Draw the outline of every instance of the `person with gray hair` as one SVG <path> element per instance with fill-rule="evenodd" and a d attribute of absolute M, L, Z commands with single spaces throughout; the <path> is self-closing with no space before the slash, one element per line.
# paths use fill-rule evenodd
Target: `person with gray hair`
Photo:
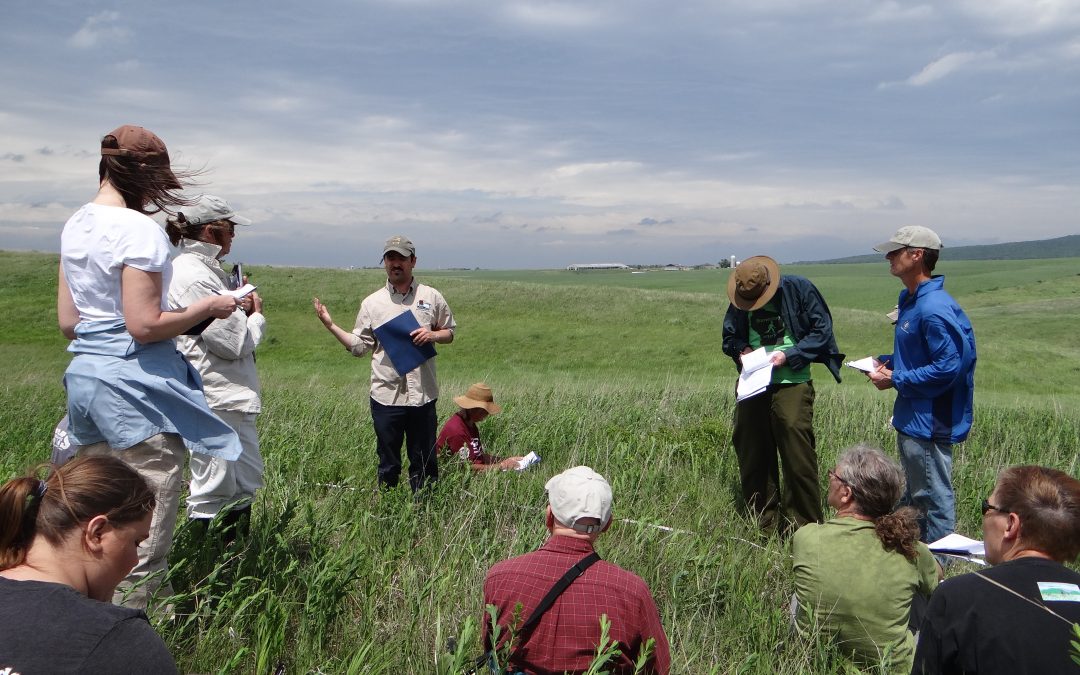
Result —
<path fill-rule="evenodd" d="M 1080 671 L 1070 647 L 1074 625 L 1080 624 L 1080 574 L 1065 565 L 1074 562 L 1080 554 L 1080 481 L 1057 469 L 1028 465 L 1003 469 L 990 496 L 982 501 L 982 524 L 986 557 L 992 568 L 950 578 L 934 593 L 922 624 L 912 673 L 967 673 L 1016 675 L 1054 673 L 1074 673 Z"/>
<path fill-rule="evenodd" d="M 927 546 L 918 541 L 920 531 L 913 508 L 894 509 L 904 491 L 904 478 L 899 465 L 877 448 L 859 444 L 844 451 L 829 474 L 828 504 L 837 510 L 835 516 L 822 524 L 811 523 L 799 529 L 792 538 L 793 569 L 798 607 L 795 612 L 796 624 L 802 632 L 822 631 L 860 666 L 884 666 L 886 672 L 909 673 L 914 653 L 914 638 L 908 627 L 912 602 L 916 595 L 929 596 L 938 583 L 939 569 Z"/>

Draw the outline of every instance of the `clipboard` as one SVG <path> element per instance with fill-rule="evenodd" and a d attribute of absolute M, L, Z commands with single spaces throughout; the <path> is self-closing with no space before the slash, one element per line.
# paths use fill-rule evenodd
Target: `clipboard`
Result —
<path fill-rule="evenodd" d="M 421 327 L 412 311 L 406 310 L 396 317 L 373 329 L 373 333 L 386 353 L 399 376 L 404 376 L 437 354 L 434 346 L 430 343 L 418 347 L 413 343 L 410 333 Z"/>

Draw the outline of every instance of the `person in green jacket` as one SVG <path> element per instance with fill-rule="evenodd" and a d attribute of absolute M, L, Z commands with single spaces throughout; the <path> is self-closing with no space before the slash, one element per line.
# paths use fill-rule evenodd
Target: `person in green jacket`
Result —
<path fill-rule="evenodd" d="M 929 596 L 939 581 L 940 571 L 927 546 L 918 541 L 920 532 L 912 507 L 893 510 L 903 492 L 904 480 L 900 466 L 877 448 L 861 445 L 843 451 L 834 469 L 829 471 L 828 504 L 836 510 L 834 517 L 821 524 L 811 523 L 799 529 L 792 538 L 793 567 L 797 605 L 793 611 L 799 631 L 811 635 L 818 630 L 833 640 L 860 667 L 883 667 L 885 673 L 909 673 L 913 662 L 914 638 L 909 629 L 909 615 L 915 595 Z"/>

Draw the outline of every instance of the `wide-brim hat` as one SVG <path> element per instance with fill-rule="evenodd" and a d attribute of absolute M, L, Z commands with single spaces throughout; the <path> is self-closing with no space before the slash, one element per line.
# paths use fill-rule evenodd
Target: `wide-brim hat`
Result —
<path fill-rule="evenodd" d="M 760 309 L 772 299 L 779 287 L 780 281 L 779 264 L 773 259 L 764 255 L 751 257 L 741 262 L 729 275 L 727 290 L 729 301 L 738 309 L 749 311 Z"/>
<path fill-rule="evenodd" d="M 465 395 L 454 397 L 453 400 L 458 406 L 464 409 L 472 409 L 481 408 L 486 410 L 490 414 L 496 414 L 501 412 L 502 408 L 494 402 L 491 388 L 483 382 L 472 384 Z"/>

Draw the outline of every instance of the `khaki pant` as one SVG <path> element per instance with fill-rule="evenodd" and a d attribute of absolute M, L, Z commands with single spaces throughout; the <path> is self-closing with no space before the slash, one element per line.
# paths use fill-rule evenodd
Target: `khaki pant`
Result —
<path fill-rule="evenodd" d="M 257 414 L 214 409 L 214 413 L 237 432 L 243 448 L 242 454 L 234 462 L 195 452 L 191 452 L 190 463 L 191 477 L 189 495 L 187 501 L 187 514 L 189 518 L 212 519 L 224 508 L 238 509 L 250 506 L 257 490 L 263 487 L 264 464 L 260 453 L 256 424 Z"/>
<path fill-rule="evenodd" d="M 176 434 L 158 434 L 124 450 L 114 450 L 105 442 L 79 447 L 78 456 L 95 455 L 111 455 L 125 461 L 145 479 L 154 493 L 156 502 L 148 538 L 139 545 L 139 562 L 117 588 L 113 597 L 114 604 L 146 610 L 150 602 L 155 596 L 163 598 L 173 595 L 172 587 L 165 581 L 168 554 L 172 544 L 180 496 L 183 465 L 188 452 L 181 437 Z"/>

